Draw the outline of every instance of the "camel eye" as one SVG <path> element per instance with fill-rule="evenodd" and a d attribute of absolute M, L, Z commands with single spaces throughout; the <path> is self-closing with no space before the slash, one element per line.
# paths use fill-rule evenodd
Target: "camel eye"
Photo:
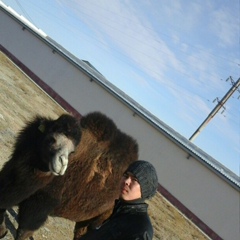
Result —
<path fill-rule="evenodd" d="M 46 139 L 46 145 L 50 147 L 51 147 L 56 141 L 54 137 L 50 137 Z"/>
<path fill-rule="evenodd" d="M 73 155 L 75 151 L 73 151 L 69 153 L 69 156 Z"/>
<path fill-rule="evenodd" d="M 46 138 L 44 143 L 43 146 L 44 149 L 51 153 L 51 152 L 55 152 L 56 150 L 54 144 L 55 146 L 56 141 L 54 137 L 49 137 L 47 138 Z"/>

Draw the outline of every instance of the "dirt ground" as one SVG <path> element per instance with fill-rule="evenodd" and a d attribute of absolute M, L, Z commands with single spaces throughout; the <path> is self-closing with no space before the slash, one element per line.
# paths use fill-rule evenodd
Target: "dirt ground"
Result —
<path fill-rule="evenodd" d="M 56 118 L 65 111 L 54 101 L 35 84 L 2 53 L 0 51 L 0 147 L 1 151 L 0 160 L 0 170 L 4 163 L 9 158 L 15 138 L 18 132 L 24 125 L 26 121 L 27 121 L 37 114 L 49 117 Z M 210 238 L 205 235 L 193 224 L 187 219 L 173 206 L 162 196 L 158 193 L 152 200 L 148 201 L 149 205 L 149 212 L 154 228 L 154 240 L 158 239 L 171 240 L 205 240 Z M 72 234 L 74 223 L 64 219 L 49 217 L 48 222 L 40 229 L 35 233 L 34 238 L 36 240 L 48 239 L 53 240 L 71 240 L 74 234 Z M 15 231 L 17 224 L 17 208 L 8 210 L 7 225 L 10 232 L 2 239 L 7 240 L 14 239 Z"/>

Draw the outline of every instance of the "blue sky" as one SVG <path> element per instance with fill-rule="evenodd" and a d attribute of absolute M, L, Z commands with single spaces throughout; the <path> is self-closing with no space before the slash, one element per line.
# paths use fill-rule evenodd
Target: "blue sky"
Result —
<path fill-rule="evenodd" d="M 213 102 L 216 97 L 220 100 L 232 86 L 231 81 L 226 81 L 230 75 L 235 82 L 240 78 L 240 5 L 239 0 L 231 0 L 231 4 L 224 0 L 213 1 L 209 0 L 108 0 L 44 0 L 40 1 L 32 0 L 3 0 L 2 2 L 11 7 L 26 18 L 77 57 L 89 61 L 111 82 L 152 113 L 186 138 L 190 137 L 205 119 L 216 105 L 217 101 Z M 224 112 L 220 111 L 201 132 L 194 141 L 196 145 L 239 176 L 240 172 L 240 99 L 238 89 L 226 103 Z"/>

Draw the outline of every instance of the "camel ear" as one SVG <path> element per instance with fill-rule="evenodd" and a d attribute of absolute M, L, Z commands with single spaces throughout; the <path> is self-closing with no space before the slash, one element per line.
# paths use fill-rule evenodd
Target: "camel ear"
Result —
<path fill-rule="evenodd" d="M 40 132 L 44 133 L 46 129 L 44 124 L 45 123 L 41 122 L 38 128 Z"/>

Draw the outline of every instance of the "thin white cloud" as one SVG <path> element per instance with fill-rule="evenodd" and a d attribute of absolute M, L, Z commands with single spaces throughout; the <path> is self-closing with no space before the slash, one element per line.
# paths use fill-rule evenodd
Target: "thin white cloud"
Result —
<path fill-rule="evenodd" d="M 174 98 L 178 100 L 176 102 L 179 107 L 180 111 L 179 112 L 179 116 L 185 121 L 193 125 L 196 121 L 196 119 L 202 119 L 209 114 L 211 110 L 208 105 L 206 101 L 201 97 L 199 95 L 195 94 L 187 89 L 181 89 L 181 94 L 177 93 L 176 92 Z"/>
<path fill-rule="evenodd" d="M 76 1 L 74 5 L 74 10 L 83 21 L 90 26 L 97 36 L 106 41 L 109 41 L 109 47 L 112 47 L 120 49 L 124 55 L 131 59 L 136 65 L 150 76 L 156 79 L 160 82 L 164 82 L 163 74 L 164 76 L 165 71 L 171 68 L 184 72 L 184 69 L 181 62 L 179 62 L 174 53 L 161 38 L 154 33 L 151 29 L 151 24 L 145 16 L 135 12 L 135 8 L 129 2 L 127 6 L 120 1 L 112 1 L 109 9 L 106 9 L 106 5 L 101 5 L 102 1 L 98 1 L 96 6 L 93 1 L 81 2 Z"/>
<path fill-rule="evenodd" d="M 212 12 L 211 16 L 210 27 L 210 28 L 219 40 L 219 44 L 226 47 L 228 46 L 232 46 L 236 43 L 236 39 L 240 38 L 238 37 L 239 32 L 239 20 L 234 17 L 231 13 L 228 8 L 221 8 Z"/>
<path fill-rule="evenodd" d="M 198 80 L 198 81 L 194 80 L 194 77 L 192 80 L 192 84 L 195 85 L 201 83 L 205 83 L 206 88 L 204 90 L 206 91 L 217 92 L 217 89 L 221 89 L 221 85 L 219 85 L 219 81 L 221 78 L 221 76 L 219 76 L 219 68 L 218 64 L 215 59 L 211 57 L 210 52 L 209 54 L 207 50 L 203 51 L 197 51 L 191 54 L 187 57 L 188 65 L 191 70 L 194 74 Z"/>
<path fill-rule="evenodd" d="M 202 3 L 198 3 L 193 1 L 183 1 L 185 0 L 178 1 L 174 0 L 170 0 L 166 2 L 165 1 L 162 5 L 162 9 L 165 15 L 169 21 L 170 26 L 172 26 L 174 32 L 177 31 L 181 32 L 185 32 L 187 35 L 189 31 L 191 31 L 197 27 L 201 19 L 203 11 L 203 7 Z"/>

